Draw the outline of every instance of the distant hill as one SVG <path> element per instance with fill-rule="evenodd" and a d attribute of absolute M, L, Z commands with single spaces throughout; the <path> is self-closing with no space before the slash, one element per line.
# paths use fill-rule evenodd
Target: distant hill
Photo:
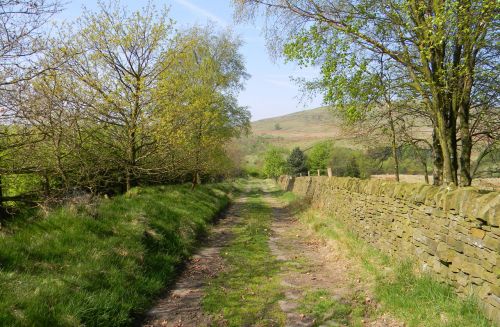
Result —
<path fill-rule="evenodd" d="M 298 146 L 306 148 L 319 141 L 330 139 L 337 139 L 341 137 L 341 123 L 339 119 L 334 117 L 327 107 L 315 108 L 317 109 L 306 110 L 282 116 L 265 119 L 252 122 L 252 128 L 253 138 L 257 138 L 262 141 L 264 140 L 271 144 L 288 148 Z"/>
<path fill-rule="evenodd" d="M 326 140 L 334 140 L 336 145 L 350 147 L 357 147 L 352 141 L 342 140 L 341 131 L 341 121 L 332 114 L 327 107 L 315 108 L 317 109 L 306 110 L 282 116 L 259 120 L 251 123 L 252 131 L 250 135 L 239 139 L 235 141 L 244 159 L 244 163 L 247 167 L 258 166 L 262 165 L 262 153 L 266 151 L 270 145 L 284 148 L 291 149 L 297 146 L 306 151 L 310 149 L 312 145 L 318 142 Z"/>

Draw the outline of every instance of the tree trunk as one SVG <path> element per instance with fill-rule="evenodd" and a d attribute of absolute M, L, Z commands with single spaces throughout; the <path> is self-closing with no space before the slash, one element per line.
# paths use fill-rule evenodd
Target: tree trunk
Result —
<path fill-rule="evenodd" d="M 436 129 L 434 127 L 433 134 L 433 142 L 432 146 L 433 156 L 433 185 L 437 186 L 442 185 L 443 175 L 443 159 L 441 147 L 440 143 L 438 138 Z"/>
<path fill-rule="evenodd" d="M 424 170 L 424 176 L 426 185 L 427 184 L 429 184 L 429 176 L 427 163 L 427 159 L 424 153 L 417 147 L 416 148 L 416 149 Z"/>
<path fill-rule="evenodd" d="M 437 111 L 437 134 L 442 152 L 443 166 L 443 182 L 447 185 L 458 185 L 458 181 L 457 174 L 458 166 L 456 146 L 456 118 L 452 110 L 441 110 L 443 109 Z"/>
<path fill-rule="evenodd" d="M 136 186 L 135 177 L 134 178 L 136 163 L 136 140 L 135 131 L 132 131 L 130 136 L 130 140 L 128 152 L 128 157 L 126 171 L 126 191 L 128 191 L 134 186 Z"/>
<path fill-rule="evenodd" d="M 136 185 L 134 174 L 135 176 L 136 158 L 136 140 L 135 123 L 131 128 L 130 126 L 127 154 L 128 156 L 126 164 L 127 166 L 125 170 L 126 176 L 126 190 L 127 192 Z"/>
<path fill-rule="evenodd" d="M 424 176 L 426 184 L 429 184 L 429 176 L 428 171 L 427 158 L 426 153 L 422 151 L 422 150 L 416 143 L 412 143 L 412 144 L 419 159 L 422 165 L 424 172 Z"/>
<path fill-rule="evenodd" d="M 133 108 L 130 119 L 129 127 L 128 154 L 128 165 L 126 173 L 126 187 L 128 192 L 133 186 L 136 186 L 135 174 L 135 170 L 137 163 L 137 136 L 138 122 L 141 108 L 141 104 L 140 99 L 142 90 L 141 85 L 141 77 L 136 75 L 136 81 L 134 99 L 135 97 Z"/>
<path fill-rule="evenodd" d="M 0 222 L 4 217 L 5 219 L 5 210 L 3 204 L 4 197 L 3 194 L 3 188 L 2 177 L 0 174 Z"/>
<path fill-rule="evenodd" d="M 192 181 L 192 185 L 191 189 L 194 190 L 196 186 L 200 184 L 201 183 L 201 179 L 199 173 L 197 172 L 196 171 L 193 175 Z"/>
<path fill-rule="evenodd" d="M 458 116 L 460 116 L 460 131 L 462 150 L 461 148 L 460 163 L 460 186 L 470 186 L 472 182 L 471 165 L 472 139 L 470 132 L 468 114 L 462 113 Z"/>
<path fill-rule="evenodd" d="M 45 171 L 44 174 L 44 189 L 45 197 L 50 197 L 51 190 L 50 189 L 50 182 L 49 175 L 47 171 Z"/>
<path fill-rule="evenodd" d="M 425 182 L 426 184 L 430 184 L 429 179 L 429 174 L 427 170 L 427 163 L 425 162 L 423 162 L 424 170 L 424 174 Z"/>
<path fill-rule="evenodd" d="M 393 118 L 391 105 L 389 103 L 389 119 L 391 132 L 392 150 L 393 158 L 394 160 L 395 178 L 398 183 L 400 181 L 399 166 L 399 161 L 397 151 L 396 132 Z"/>
<path fill-rule="evenodd" d="M 126 177 L 125 175 L 126 182 L 125 184 L 126 188 L 126 192 L 127 192 L 131 189 L 132 185 L 131 178 L 130 167 L 127 167 L 126 170 Z"/>
<path fill-rule="evenodd" d="M 460 129 L 461 145 L 462 145 L 460 157 L 460 186 L 470 186 L 472 182 L 471 164 L 472 142 L 472 138 L 470 130 L 470 95 L 472 88 L 472 71 L 469 75 L 465 77 L 463 88 L 463 92 L 459 102 L 458 114 L 460 123 Z"/>
<path fill-rule="evenodd" d="M 447 137 L 449 141 L 448 145 L 449 147 L 451 167 L 452 179 L 448 184 L 452 184 L 456 186 L 459 184 L 458 177 L 459 164 L 458 163 L 457 137 L 457 119 L 456 115 L 452 113 L 450 119 L 448 128 L 446 129 L 447 133 Z"/>

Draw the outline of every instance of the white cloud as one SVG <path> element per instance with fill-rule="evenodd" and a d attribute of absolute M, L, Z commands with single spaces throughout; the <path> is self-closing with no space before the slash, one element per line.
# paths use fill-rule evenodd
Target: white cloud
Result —
<path fill-rule="evenodd" d="M 224 26 L 228 25 L 227 21 L 207 10 L 195 4 L 188 0 L 175 0 L 177 3 L 183 6 L 189 10 L 194 13 L 199 14 L 211 20 Z"/>

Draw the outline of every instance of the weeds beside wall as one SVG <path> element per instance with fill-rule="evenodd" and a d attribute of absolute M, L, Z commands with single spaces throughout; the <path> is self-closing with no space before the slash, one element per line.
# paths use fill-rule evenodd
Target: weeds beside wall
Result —
<path fill-rule="evenodd" d="M 363 180 L 352 178 L 305 177 L 293 178 L 283 175 L 279 180 L 280 186 L 284 189 L 310 199 L 313 207 L 330 212 L 362 238 L 390 255 L 403 258 L 412 257 L 416 259 L 421 270 L 432 273 L 440 279 L 454 285 L 459 293 L 466 295 L 473 294 L 479 298 L 486 314 L 500 325 L 500 192 L 483 192 L 473 188 L 440 188 L 424 184 L 408 184 L 377 180 Z"/>

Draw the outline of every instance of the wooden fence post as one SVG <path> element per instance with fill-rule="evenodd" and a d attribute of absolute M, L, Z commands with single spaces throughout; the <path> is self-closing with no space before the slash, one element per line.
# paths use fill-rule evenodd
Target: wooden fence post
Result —
<path fill-rule="evenodd" d="M 318 176 L 321 176 L 320 171 L 320 169 L 318 169 L 317 172 Z"/>
<path fill-rule="evenodd" d="M 310 171 L 308 171 L 308 175 L 306 176 L 310 176 Z"/>
<path fill-rule="evenodd" d="M 328 174 L 328 176 L 330 179 L 333 175 L 332 172 L 332 168 L 330 167 L 329 166 L 327 170 Z"/>

